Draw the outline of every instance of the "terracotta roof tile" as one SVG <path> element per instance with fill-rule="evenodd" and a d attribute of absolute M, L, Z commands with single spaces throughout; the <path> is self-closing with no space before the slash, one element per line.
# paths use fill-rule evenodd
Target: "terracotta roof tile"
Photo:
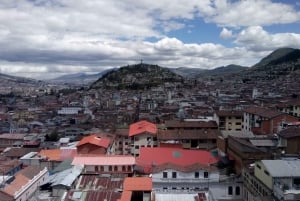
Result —
<path fill-rule="evenodd" d="M 8 185 L 6 185 L 4 189 L 2 190 L 6 193 L 13 196 L 16 191 L 17 191 L 29 181 L 30 179 L 25 176 L 21 174 L 17 174 L 16 176 L 15 174 L 15 179 Z"/>
<path fill-rule="evenodd" d="M 69 158 L 72 158 L 77 155 L 77 150 L 75 149 L 50 149 L 46 150 L 41 150 L 39 153 L 39 155 L 44 156 L 48 158 L 48 160 L 53 161 L 62 161 Z"/>
<path fill-rule="evenodd" d="M 219 130 L 215 129 L 198 129 L 196 130 L 159 130 L 157 137 L 161 140 L 173 140 L 192 139 L 217 139 L 217 137 L 221 134 Z"/>
<path fill-rule="evenodd" d="M 147 132 L 155 135 L 156 133 L 157 135 L 157 129 L 156 125 L 147 121 L 143 120 L 144 121 L 141 121 L 134 123 L 130 125 L 129 134 L 129 136 L 133 136 L 144 133 L 145 132 Z"/>
<path fill-rule="evenodd" d="M 232 116 L 236 117 L 243 116 L 243 111 L 231 110 L 218 110 L 220 111 L 216 111 L 216 114 L 220 117 Z"/>
<path fill-rule="evenodd" d="M 9 195 L 6 193 L 0 190 L 0 195 L 1 201 L 10 201 L 14 200 L 13 196 Z"/>
<path fill-rule="evenodd" d="M 174 120 L 170 120 L 165 122 L 165 126 L 168 128 L 218 128 L 218 126 L 216 122 L 214 121 L 207 121 L 209 122 L 203 121 L 184 121 Z"/>
<path fill-rule="evenodd" d="M 132 193 L 132 191 L 123 191 L 120 199 L 116 200 L 119 201 L 131 201 Z"/>
<path fill-rule="evenodd" d="M 253 106 L 250 107 L 246 108 L 244 111 L 248 113 L 257 115 L 267 118 L 271 119 L 276 117 L 282 114 L 284 114 L 276 110 L 265 108 Z"/>
<path fill-rule="evenodd" d="M 92 135 L 85 137 L 76 145 L 78 147 L 84 144 L 88 144 L 87 143 L 96 145 L 100 147 L 108 148 L 111 141 L 109 138 L 104 137 L 100 137 L 95 134 L 92 134 Z"/>
<path fill-rule="evenodd" d="M 152 178 L 146 177 L 127 177 L 126 179 L 125 177 L 123 188 L 126 191 L 152 191 Z"/>
<path fill-rule="evenodd" d="M 278 135 L 284 138 L 290 138 L 299 137 L 300 135 L 300 127 L 291 127 L 286 129 L 285 129 L 279 132 Z"/>
<path fill-rule="evenodd" d="M 154 166 L 162 165 L 167 163 L 176 165 L 181 166 L 187 166 L 196 164 L 196 163 L 205 165 L 212 164 L 216 163 L 219 160 L 213 156 L 212 155 L 209 151 L 203 150 L 189 150 L 177 148 L 164 147 L 150 148 L 146 147 L 142 147 L 140 150 L 140 155 L 137 159 L 137 164 L 138 166 L 142 166 L 146 172 L 150 171 L 151 173 L 151 168 Z"/>

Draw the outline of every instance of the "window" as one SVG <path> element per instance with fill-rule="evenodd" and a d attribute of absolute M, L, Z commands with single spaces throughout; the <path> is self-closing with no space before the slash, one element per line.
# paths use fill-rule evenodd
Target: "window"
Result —
<path fill-rule="evenodd" d="M 241 125 L 241 122 L 236 122 L 235 125 Z"/>
<path fill-rule="evenodd" d="M 208 172 L 204 172 L 204 178 L 208 178 Z"/>
<path fill-rule="evenodd" d="M 100 166 L 100 170 L 103 171 L 104 171 L 104 166 Z"/>
<path fill-rule="evenodd" d="M 199 178 L 199 172 L 195 172 L 195 178 Z"/>
<path fill-rule="evenodd" d="M 236 186 L 235 190 L 235 194 L 238 195 L 240 195 L 240 187 L 238 186 Z"/>
<path fill-rule="evenodd" d="M 98 172 L 99 171 L 98 166 L 95 166 L 95 172 Z"/>
<path fill-rule="evenodd" d="M 153 141 L 157 141 L 157 137 L 153 137 Z"/>
<path fill-rule="evenodd" d="M 264 169 L 264 173 L 267 175 L 269 175 L 269 172 L 265 170 Z"/>
<path fill-rule="evenodd" d="M 114 166 L 114 171 L 118 171 L 118 166 Z"/>
<path fill-rule="evenodd" d="M 109 166 L 109 171 L 112 171 L 112 166 Z"/>
<path fill-rule="evenodd" d="M 232 195 L 233 194 L 233 190 L 232 186 L 229 186 L 228 189 L 228 195 Z"/>
<path fill-rule="evenodd" d="M 163 172 L 163 178 L 168 178 L 168 172 Z"/>
<path fill-rule="evenodd" d="M 136 144 L 135 149 L 139 149 L 139 145 L 137 145 Z"/>
<path fill-rule="evenodd" d="M 126 166 L 123 165 L 122 167 L 122 171 L 126 171 Z"/>
<path fill-rule="evenodd" d="M 176 172 L 172 172 L 172 178 L 177 178 L 177 173 Z"/>

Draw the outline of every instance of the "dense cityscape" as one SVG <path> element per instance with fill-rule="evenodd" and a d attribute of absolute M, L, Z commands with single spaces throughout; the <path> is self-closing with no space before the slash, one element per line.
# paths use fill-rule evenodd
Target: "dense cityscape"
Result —
<path fill-rule="evenodd" d="M 78 201 L 103 200 L 108 201 L 217 200 L 299 200 L 300 190 L 300 121 L 299 76 L 294 77 L 299 73 L 299 49 L 279 49 L 274 52 L 283 51 L 283 56 L 274 58 L 271 54 L 253 67 L 228 74 L 209 75 L 202 76 L 194 72 L 189 76 L 183 76 L 156 65 L 142 63 L 113 69 L 88 85 L 58 84 L 8 77 L 11 87 L 1 86 L 0 140 L 1 154 L 0 166 L 1 182 L 0 201 L 37 201 L 51 200 Z M 270 75 L 277 76 L 268 81 Z"/>

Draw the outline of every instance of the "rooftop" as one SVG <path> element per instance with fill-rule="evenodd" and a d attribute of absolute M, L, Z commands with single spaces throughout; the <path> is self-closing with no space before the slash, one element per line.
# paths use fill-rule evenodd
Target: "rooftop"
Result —
<path fill-rule="evenodd" d="M 85 144 L 91 144 L 96 145 L 100 147 L 108 148 L 111 141 L 110 139 L 105 137 L 101 137 L 96 134 L 92 134 L 92 135 L 85 137 L 81 140 L 80 141 L 77 145 L 77 147 L 78 147 Z"/>
<path fill-rule="evenodd" d="M 129 130 L 129 136 L 133 136 L 147 132 L 148 133 L 155 134 L 153 135 L 157 134 L 157 129 L 156 125 L 147 121 L 143 120 L 144 121 L 141 121 L 131 124 Z"/>
<path fill-rule="evenodd" d="M 294 159 L 296 160 L 263 160 L 261 161 L 268 171 L 272 177 L 300 177 L 300 160 L 298 159 Z"/>
<path fill-rule="evenodd" d="M 128 177 L 126 178 L 125 178 L 123 186 L 125 186 L 122 188 L 126 191 L 152 191 L 152 178 L 146 177 Z"/>
<path fill-rule="evenodd" d="M 280 115 L 284 113 L 282 113 L 276 110 L 272 109 L 264 108 L 255 106 L 251 106 L 251 107 L 246 108 L 244 111 L 248 113 L 257 115 L 267 118 L 271 119 Z"/>
<path fill-rule="evenodd" d="M 208 165 L 216 163 L 218 159 L 212 156 L 212 155 L 209 151 L 203 150 L 188 150 L 179 148 L 167 147 L 160 147 L 154 148 L 142 147 L 140 150 L 140 155 L 137 159 L 137 165 L 148 168 L 153 166 L 161 165 L 169 163 L 170 164 L 181 166 L 188 166 L 196 164 Z"/>
<path fill-rule="evenodd" d="M 135 163 L 135 158 L 132 156 L 119 155 L 107 156 L 105 155 L 101 156 L 97 155 L 94 155 L 90 156 L 78 156 L 74 157 L 74 159 L 72 163 L 72 165 L 113 165 L 134 165 Z"/>

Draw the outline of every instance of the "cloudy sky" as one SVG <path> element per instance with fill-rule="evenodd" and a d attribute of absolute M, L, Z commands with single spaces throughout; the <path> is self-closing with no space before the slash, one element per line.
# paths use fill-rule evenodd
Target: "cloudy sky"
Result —
<path fill-rule="evenodd" d="M 167 67 L 188 67 L 210 69 L 220 66 L 232 64 L 251 66 L 275 49 L 282 47 L 300 48 L 300 0 L 294 0 L 156 0 L 35 0 L 0 0 L 0 63 L 1 73 L 43 79 L 79 72 L 96 73 L 104 69 L 138 63 L 142 60 L 146 63 L 156 64 Z"/>

